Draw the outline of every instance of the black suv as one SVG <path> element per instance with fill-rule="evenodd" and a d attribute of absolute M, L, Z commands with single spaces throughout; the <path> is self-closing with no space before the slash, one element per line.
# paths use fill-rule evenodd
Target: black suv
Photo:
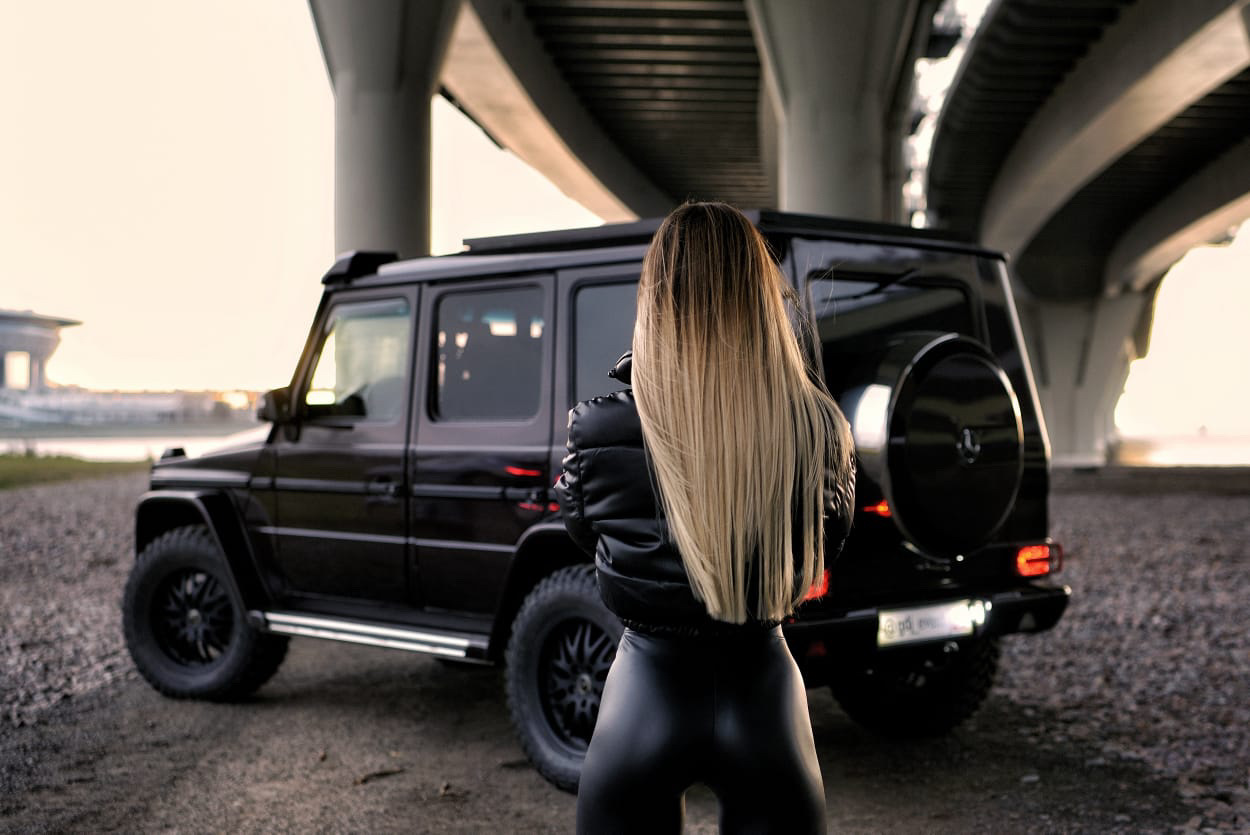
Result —
<path fill-rule="evenodd" d="M 277 670 L 292 634 L 416 651 L 461 663 L 504 663 L 508 704 L 523 747 L 543 775 L 562 788 L 574 788 L 621 627 L 599 600 L 588 558 L 567 538 L 551 489 L 564 453 L 567 409 L 615 386 L 606 373 L 630 343 L 641 258 L 658 221 L 550 233 L 472 240 L 464 254 L 402 261 L 378 252 L 346 255 L 324 276 L 325 293 L 291 385 L 266 394 L 259 415 L 273 424 L 263 441 L 191 459 L 176 448 L 161 456 L 137 510 L 137 558 L 124 593 L 124 634 L 137 667 L 153 686 L 170 696 L 226 699 L 252 692 Z M 993 682 L 1002 634 L 1051 628 L 1066 608 L 1070 591 L 1045 580 L 1060 567 L 1061 551 L 1048 537 L 1048 445 L 1001 255 L 920 230 L 771 212 L 750 213 L 816 322 L 826 380 L 852 424 L 859 462 L 858 509 L 847 547 L 784 630 L 809 686 L 828 685 L 850 717 L 887 735 L 933 733 L 951 728 L 978 708 Z"/>

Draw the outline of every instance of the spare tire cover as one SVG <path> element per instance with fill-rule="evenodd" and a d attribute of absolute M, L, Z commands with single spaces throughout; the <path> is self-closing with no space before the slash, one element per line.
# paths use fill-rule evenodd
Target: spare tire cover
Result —
<path fill-rule="evenodd" d="M 948 557 L 971 550 L 986 542 L 1000 527 L 1014 504 L 1023 471 L 1023 433 L 1018 401 L 1007 377 L 988 350 L 975 341 L 955 334 L 918 334 L 894 340 L 877 368 L 876 380 L 891 389 L 883 427 L 875 431 L 885 442 L 865 469 L 878 480 L 897 524 L 910 542 L 932 556 Z"/>

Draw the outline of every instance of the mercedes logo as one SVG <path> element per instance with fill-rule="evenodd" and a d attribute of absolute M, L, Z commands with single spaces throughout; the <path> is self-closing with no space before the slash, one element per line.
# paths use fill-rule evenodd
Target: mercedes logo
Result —
<path fill-rule="evenodd" d="M 976 462 L 981 452 L 982 448 L 979 438 L 971 428 L 964 427 L 960 432 L 956 448 L 962 461 L 966 464 L 970 465 Z"/>

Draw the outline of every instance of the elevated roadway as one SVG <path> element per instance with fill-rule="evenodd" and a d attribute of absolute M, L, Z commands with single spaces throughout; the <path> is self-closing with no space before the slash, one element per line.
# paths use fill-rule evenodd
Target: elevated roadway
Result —
<path fill-rule="evenodd" d="M 997 0 L 986 14 L 940 115 L 929 168 L 928 207 L 938 225 L 971 235 L 1011 255 L 1023 327 L 1030 346 L 1057 461 L 1077 464 L 1101 464 L 1130 362 L 1148 349 L 1154 294 L 1166 270 L 1191 247 L 1221 240 L 1250 213 L 1250 10 L 1243 0 Z"/>
<path fill-rule="evenodd" d="M 915 59 L 948 50 L 953 33 L 933 30 L 937 0 L 368 0 L 309 0 L 336 97 L 336 241 L 338 248 L 387 248 L 412 256 L 429 251 L 429 97 L 441 89 L 491 136 L 609 222 L 662 214 L 685 198 L 717 198 L 735 203 L 874 220 L 902 221 L 903 140 L 910 129 Z M 1019 302 L 1057 461 L 1100 464 L 1129 362 L 1147 350 L 1154 288 L 1163 272 L 1192 245 L 1219 238 L 1250 212 L 1250 51 L 1245 0 L 995 0 L 988 11 L 939 120 L 931 162 L 928 201 L 937 225 L 979 238 L 1013 258 Z"/>

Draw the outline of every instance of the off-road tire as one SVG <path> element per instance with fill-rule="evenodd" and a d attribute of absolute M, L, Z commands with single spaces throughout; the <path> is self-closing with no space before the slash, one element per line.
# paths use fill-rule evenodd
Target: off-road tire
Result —
<path fill-rule="evenodd" d="M 835 673 L 831 689 L 835 698 L 849 717 L 859 724 L 883 736 L 897 738 L 932 736 L 946 733 L 975 713 L 987 696 L 994 682 L 1000 656 L 1000 646 L 997 638 L 983 638 L 969 642 L 921 649 L 901 655 L 880 654 L 869 666 L 854 666 Z"/>
<path fill-rule="evenodd" d="M 122 603 L 123 630 L 127 647 L 140 673 L 156 690 L 170 697 L 230 701 L 250 694 L 274 675 L 286 654 L 288 638 L 260 632 L 250 625 L 230 586 L 226 560 L 206 527 L 197 525 L 172 529 L 150 542 L 138 556 L 125 587 Z"/>
<path fill-rule="evenodd" d="M 513 623 L 511 636 L 505 652 L 505 683 L 508 706 L 522 748 L 543 777 L 563 790 L 575 792 L 586 750 L 597 714 L 603 686 L 623 629 L 620 621 L 602 603 L 595 583 L 593 566 L 585 565 L 560 569 L 540 581 L 527 596 Z"/>

